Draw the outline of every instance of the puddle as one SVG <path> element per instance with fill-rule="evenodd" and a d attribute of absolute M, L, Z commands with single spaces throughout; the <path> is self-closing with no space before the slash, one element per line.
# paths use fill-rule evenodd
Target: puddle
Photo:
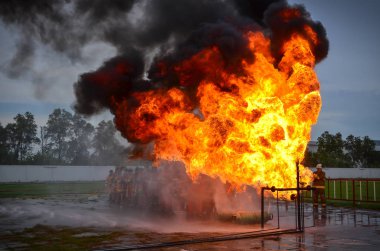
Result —
<path fill-rule="evenodd" d="M 128 237 L 119 239 L 119 244 L 112 243 L 112 246 L 125 245 L 130 245 L 138 243 L 155 243 L 170 239 L 181 240 L 191 238 L 201 238 L 230 233 L 248 232 L 261 229 L 259 225 L 243 225 L 229 224 L 212 221 L 192 221 L 163 219 L 158 217 L 150 218 L 144 216 L 131 214 L 120 208 L 109 205 L 106 197 L 99 197 L 95 200 L 79 200 L 75 198 L 62 200 L 52 199 L 0 199 L 0 232 L 4 234 L 14 231 L 21 231 L 25 228 L 29 228 L 41 224 L 49 226 L 64 226 L 73 228 L 82 227 L 91 227 L 97 231 L 84 231 L 73 236 L 79 238 L 96 237 L 108 232 L 112 229 L 127 233 Z M 324 211 L 320 210 L 316 213 L 310 205 L 305 204 L 305 233 L 289 234 L 251 239 L 247 239 L 210 243 L 195 244 L 169 248 L 164 250 L 281 250 L 299 250 L 320 249 L 335 250 L 339 249 L 356 250 L 376 250 L 380 242 L 380 212 L 376 211 L 329 207 Z M 295 220 L 294 206 L 288 206 L 286 211 L 284 204 L 279 206 L 280 228 L 294 228 Z M 267 229 L 277 227 L 278 221 L 276 207 L 271 207 L 274 218 L 265 225 Z M 24 243 L 7 243 L 16 249 L 21 249 Z"/>

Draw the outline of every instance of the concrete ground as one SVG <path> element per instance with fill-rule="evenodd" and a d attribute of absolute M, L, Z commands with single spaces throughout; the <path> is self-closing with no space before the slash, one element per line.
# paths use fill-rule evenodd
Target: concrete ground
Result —
<path fill-rule="evenodd" d="M 105 197 L 82 199 L 68 198 L 64 200 L 44 199 L 0 199 L 0 240 L 2 235 L 8 235 L 40 224 L 50 226 L 64 226 L 72 228 L 87 227 L 108 231 L 116 229 L 124 234 L 111 244 L 96 246 L 101 249 L 114 248 L 139 244 L 166 242 L 191 239 L 208 238 L 222 235 L 253 231 L 260 231 L 260 225 L 237 225 L 217 222 L 187 221 L 179 219 L 169 221 L 155 218 L 150 218 L 127 214 L 124 210 L 117 207 L 110 207 Z M 380 250 L 380 211 L 376 211 L 329 207 L 325 210 L 314 211 L 310 205 L 305 204 L 305 231 L 301 233 L 274 235 L 263 237 L 186 245 L 157 249 L 152 250 L 290 250 Z M 292 203 L 287 207 L 282 203 L 279 208 L 280 229 L 290 229 L 295 227 L 295 211 Z M 274 218 L 265 224 L 265 229 L 276 228 L 278 223 L 276 203 L 266 205 L 267 210 L 273 213 Z M 0 241 L 0 250 L 29 250 L 21 243 L 8 243 L 4 241 Z"/>
<path fill-rule="evenodd" d="M 183 246 L 181 250 L 364 250 L 380 250 L 380 211 L 359 210 L 343 208 L 336 208 L 328 207 L 326 211 L 319 210 L 315 213 L 310 205 L 306 205 L 305 210 L 305 229 L 303 233 L 299 233 L 276 235 L 264 237 L 221 242 Z M 280 225 L 282 229 L 293 228 L 295 223 L 293 208 L 289 208 L 289 212 L 280 211 Z M 265 225 L 265 229 L 277 226 L 277 220 L 275 215 L 275 219 Z M 179 250 L 174 248 L 166 250 Z"/>

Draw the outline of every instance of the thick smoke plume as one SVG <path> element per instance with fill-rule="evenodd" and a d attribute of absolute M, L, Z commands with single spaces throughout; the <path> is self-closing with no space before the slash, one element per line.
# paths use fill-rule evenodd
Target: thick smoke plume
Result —
<path fill-rule="evenodd" d="M 78 112 L 90 115 L 101 111 L 105 108 L 116 114 L 115 120 L 119 130 L 131 142 L 144 144 L 154 140 L 154 136 L 146 138 L 136 138 L 129 121 L 133 120 L 132 111 L 138 109 L 140 102 L 136 96 L 141 92 L 156 90 L 164 96 L 168 95 L 167 90 L 173 87 L 179 87 L 186 95 L 186 104 L 168 102 L 167 106 L 180 106 L 184 111 L 197 113 L 197 108 L 199 100 L 195 97 L 198 84 L 208 76 L 213 75 L 206 71 L 206 65 L 192 65 L 184 66 L 178 72 L 178 65 L 182 62 L 190 59 L 203 49 L 212 48 L 217 48 L 221 56 L 220 66 L 227 72 L 232 72 L 236 74 L 245 74 L 241 64 L 244 60 L 250 62 L 255 60 L 249 49 L 249 43 L 246 35 L 246 31 L 261 31 L 271 38 L 272 44 L 272 53 L 279 62 L 282 53 L 281 49 L 284 42 L 295 30 L 309 40 L 313 40 L 303 29 L 306 24 L 316 33 L 318 42 L 313 44 L 312 48 L 317 62 L 326 57 L 328 50 L 328 42 L 325 31 L 321 23 L 311 20 L 310 15 L 302 5 L 289 6 L 286 1 L 241 0 L 231 1 L 190 1 L 186 0 L 178 1 L 162 0 L 160 1 L 138 1 L 132 4 L 122 12 L 112 13 L 116 22 L 108 21 L 113 24 L 111 29 L 103 31 L 102 38 L 112 43 L 119 48 L 119 55 L 107 61 L 96 71 L 83 74 L 74 86 L 77 101 L 74 107 Z M 92 24 L 107 23 L 96 18 L 100 16 L 105 17 L 107 13 L 91 10 L 87 22 Z M 211 79 L 206 79 L 217 83 L 223 91 L 233 93 L 235 86 L 225 86 L 218 73 Z M 121 14 L 136 16 L 136 20 L 129 22 L 127 18 L 121 22 Z M 144 114 L 147 121 L 156 119 L 152 114 Z M 116 111 L 120 106 L 124 107 L 120 115 Z M 149 60 L 154 55 L 153 63 Z M 168 108 L 164 105 L 162 109 Z"/>
<path fill-rule="evenodd" d="M 276 16 L 276 11 L 289 7 L 286 1 L 278 0 L 236 0 L 232 1 L 212 0 L 195 1 L 191 0 L 182 0 L 178 1 L 164 0 L 155 1 L 117 0 L 106 1 L 98 0 L 91 1 L 87 0 L 37 0 L 33 1 L 12 0 L 0 2 L 0 18 L 3 23 L 21 28 L 22 35 L 17 44 L 18 50 L 6 69 L 11 77 L 21 75 L 32 61 L 35 40 L 50 46 L 55 50 L 64 53 L 73 60 L 81 60 L 81 50 L 86 44 L 97 41 L 103 41 L 116 47 L 121 57 L 128 57 L 128 63 L 135 68 L 148 70 L 143 67 L 149 67 L 152 83 L 159 79 L 154 72 L 157 64 L 149 65 L 147 58 L 155 51 L 161 51 L 156 59 L 164 57 L 172 63 L 192 55 L 202 49 L 214 45 L 221 49 L 228 68 L 242 58 L 251 57 L 247 51 L 247 43 L 244 32 L 250 29 L 262 29 L 268 32 L 280 43 L 283 37 L 289 35 L 292 29 L 298 29 L 305 23 L 311 25 L 318 34 L 321 42 L 318 46 L 318 60 L 322 59 L 327 55 L 328 45 L 324 28 L 319 22 L 313 22 L 304 8 L 298 5 L 294 7 L 300 15 L 284 25 Z M 97 98 L 89 94 L 79 93 L 85 90 L 80 87 L 82 79 L 78 81 L 76 92 L 78 100 L 77 110 L 87 114 L 98 111 L 103 105 L 101 100 L 98 105 Z M 142 73 L 137 77 L 138 72 L 133 70 L 133 78 L 140 84 L 137 78 L 144 78 Z M 82 102 L 81 97 L 86 97 L 94 103 L 86 105 Z"/>

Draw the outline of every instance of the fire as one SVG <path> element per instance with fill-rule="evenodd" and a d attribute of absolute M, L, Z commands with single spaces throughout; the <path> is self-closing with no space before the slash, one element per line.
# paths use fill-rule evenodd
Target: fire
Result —
<path fill-rule="evenodd" d="M 246 33 L 250 50 L 255 59 L 251 62 L 245 60 L 241 61 L 243 68 L 240 72 L 228 71 L 218 47 L 206 48 L 176 65 L 174 69 L 178 76 L 180 87 L 172 87 L 167 90 L 157 89 L 133 93 L 136 105 L 132 106 L 126 101 L 113 103 L 116 125 L 128 139 L 145 143 L 154 142 L 153 156 L 158 166 L 160 160 L 172 160 L 181 161 L 185 164 L 188 175 L 195 179 L 200 173 L 213 177 L 219 177 L 222 181 L 231 183 L 238 187 L 246 185 L 258 186 L 296 187 L 295 163 L 303 160 L 307 143 L 310 139 L 311 126 L 316 123 L 321 106 L 320 87 L 314 68 L 316 61 L 313 50 L 318 38 L 309 26 L 305 26 L 302 34 L 293 33 L 282 45 L 281 58 L 277 63 L 271 52 L 271 40 L 259 31 Z M 197 102 L 192 102 L 182 88 L 191 86 L 198 81 L 194 92 Z M 301 165 L 303 182 L 309 182 L 310 172 Z M 286 17 L 299 14 L 295 13 L 286 13 Z"/>
<path fill-rule="evenodd" d="M 313 67 L 327 56 L 329 45 L 325 29 L 320 22 L 312 20 L 310 15 L 302 5 L 290 5 L 285 1 L 252 1 L 252 10 L 245 11 L 238 1 L 217 1 L 227 9 L 207 9 L 211 16 L 197 15 L 203 2 L 193 10 L 195 21 L 182 27 L 183 19 L 178 19 L 181 15 L 173 15 L 172 26 L 167 20 L 157 28 L 168 28 L 162 34 L 155 29 L 149 29 L 151 16 L 142 9 L 141 34 L 124 42 L 118 55 L 108 60 L 95 71 L 82 74 L 74 86 L 77 100 L 74 106 L 77 112 L 89 115 L 108 109 L 113 113 L 116 127 L 127 140 L 136 147 L 133 152 L 140 157 L 153 159 L 156 166 L 169 161 L 180 161 L 185 165 L 187 174 L 194 180 L 205 175 L 218 178 L 233 190 L 243 188 L 247 185 L 258 188 L 263 186 L 296 187 L 296 162 L 302 162 L 313 124 L 317 122 L 322 103 L 320 93 L 320 85 Z M 309 183 L 311 178 L 310 171 L 301 165 L 301 181 Z M 157 41 L 139 41 L 157 36 Z M 178 11 L 182 8 L 172 8 Z"/>

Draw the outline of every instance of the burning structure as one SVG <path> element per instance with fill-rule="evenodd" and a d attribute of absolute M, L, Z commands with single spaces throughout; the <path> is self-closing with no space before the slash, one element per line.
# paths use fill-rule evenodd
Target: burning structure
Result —
<path fill-rule="evenodd" d="M 133 169 L 124 168 L 120 166 L 115 169 L 115 172 L 110 172 L 106 182 L 110 202 L 130 211 L 151 215 L 168 216 L 166 217 L 176 216 L 189 219 L 201 219 L 240 220 L 244 217 L 248 220 L 247 213 L 258 211 L 257 202 L 258 200 L 256 190 L 250 186 L 246 187 L 245 191 L 238 191 L 232 187 L 230 183 L 223 184 L 219 179 L 200 174 L 195 183 L 190 178 L 186 173 L 183 163 L 177 162 L 171 162 L 166 165 L 155 168 L 149 167 Z M 240 218 L 232 218 L 236 216 Z"/>
<path fill-rule="evenodd" d="M 279 187 L 296 187 L 295 162 L 302 161 L 307 144 L 310 139 L 311 126 L 316 123 L 321 106 L 320 85 L 313 69 L 328 53 L 328 42 L 324 28 L 320 23 L 312 20 L 309 13 L 300 5 L 291 6 L 285 1 L 240 0 L 232 1 L 141 1 L 133 2 L 131 10 L 136 16 L 132 26 L 141 26 L 141 31 L 136 38 L 120 35 L 125 40 L 119 54 L 107 61 L 95 71 L 82 74 L 74 86 L 77 100 L 75 106 L 77 112 L 90 115 L 105 109 L 111 110 L 117 128 L 125 138 L 135 146 L 134 151 L 136 157 L 151 158 L 158 168 L 162 161 L 179 161 L 183 163 L 189 177 L 195 182 L 203 175 L 220 179 L 222 183 L 229 183 L 235 189 L 244 190 L 245 186 L 259 187 L 268 185 Z M 309 171 L 300 165 L 301 174 L 304 182 L 309 182 Z"/>

